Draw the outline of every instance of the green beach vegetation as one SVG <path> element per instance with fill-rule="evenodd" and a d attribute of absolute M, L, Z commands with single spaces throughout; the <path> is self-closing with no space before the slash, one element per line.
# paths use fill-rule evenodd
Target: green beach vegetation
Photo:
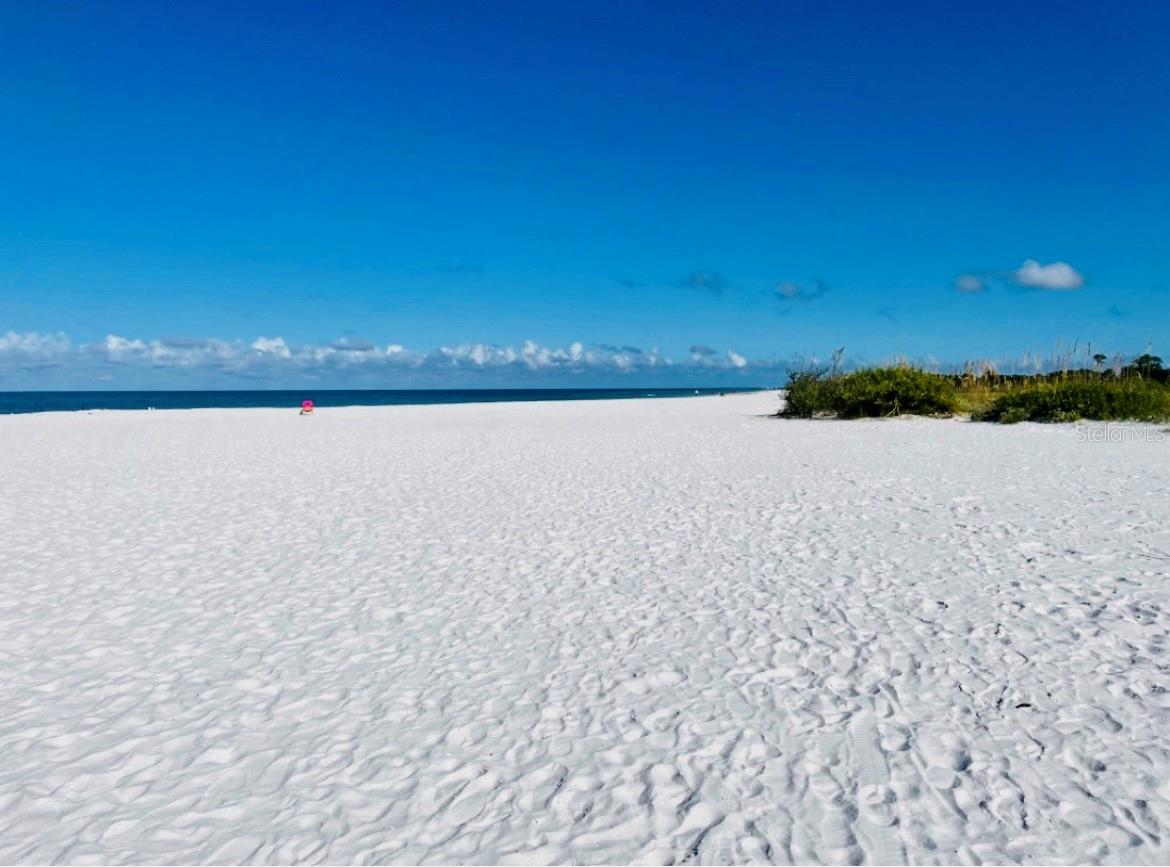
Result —
<path fill-rule="evenodd" d="M 937 416 L 968 415 L 974 420 L 1007 423 L 1026 421 L 1063 422 L 1083 420 L 1133 420 L 1155 422 L 1170 421 L 1170 374 L 1157 356 L 1147 353 L 1123 365 L 1118 359 L 1110 369 L 1104 369 L 1105 356 L 1091 355 L 1092 367 L 1033 374 L 1000 374 L 992 364 L 968 364 L 962 373 L 933 372 L 904 363 L 843 372 L 840 367 L 841 351 L 836 352 L 829 366 L 790 371 L 785 405 L 778 415 L 793 418 L 868 418 L 907 415 Z"/>
<path fill-rule="evenodd" d="M 956 388 L 948 377 L 907 366 L 864 369 L 836 375 L 825 375 L 818 371 L 804 371 L 791 375 L 787 388 L 786 406 L 783 412 L 786 416 L 809 418 L 820 416 L 832 416 L 842 418 L 880 417 L 904 414 L 929 415 L 952 415 L 957 409 Z"/>

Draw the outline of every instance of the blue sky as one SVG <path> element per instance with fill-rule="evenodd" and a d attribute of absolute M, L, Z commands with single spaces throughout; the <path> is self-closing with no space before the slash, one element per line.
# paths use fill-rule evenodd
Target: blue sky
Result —
<path fill-rule="evenodd" d="M 825 356 L 839 345 L 857 362 L 902 355 L 945 362 L 1051 354 L 1058 342 L 1115 354 L 1166 349 L 1170 304 L 1170 58 L 1163 45 L 1170 14 L 1164 3 L 638 3 L 123 3 L 11 3 L 0 6 L 0 124 L 0 388 L 273 385 L 562 385 L 776 382 L 793 359 Z"/>

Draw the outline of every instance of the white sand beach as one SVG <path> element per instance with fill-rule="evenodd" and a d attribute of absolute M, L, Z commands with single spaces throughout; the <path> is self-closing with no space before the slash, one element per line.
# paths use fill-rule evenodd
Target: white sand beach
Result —
<path fill-rule="evenodd" d="M 73 413 L 0 417 L 0 544 L 5 555 L 0 612 L 0 861 L 23 863 L 910 863 L 1167 862 L 1170 852 L 1170 442 L 1084 442 L 1072 425 L 1002 427 L 954 420 L 782 421 L 761 417 L 778 406 L 776 393 L 681 399 L 326 409 L 307 419 L 291 409 Z"/>

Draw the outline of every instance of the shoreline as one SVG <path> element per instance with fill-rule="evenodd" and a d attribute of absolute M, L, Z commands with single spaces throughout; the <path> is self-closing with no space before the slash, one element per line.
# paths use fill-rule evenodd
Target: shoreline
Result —
<path fill-rule="evenodd" d="M 303 397 L 312 397 L 317 409 L 337 409 L 341 408 L 512 403 L 568 403 L 623 400 L 661 400 L 685 397 L 726 396 L 777 390 L 766 388 L 728 388 L 600 389 L 457 389 L 333 390 L 326 389 L 243 391 L 232 390 L 69 392 L 0 392 L 0 416 L 67 412 L 164 411 L 187 409 L 269 409 L 298 408 Z M 148 403 L 153 396 L 160 404 L 176 395 L 212 396 L 217 395 L 253 395 L 276 394 L 288 396 L 288 403 L 255 403 L 172 406 L 155 406 Z M 144 396 L 134 402 L 148 404 L 141 406 L 91 406 L 39 408 L 38 403 L 60 402 L 95 395 L 117 401 L 119 396 Z M 417 394 L 439 398 L 430 400 L 389 400 L 365 403 L 335 403 L 336 396 L 350 393 L 400 396 Z M 14 405 L 35 407 L 27 409 L 10 409 Z"/>

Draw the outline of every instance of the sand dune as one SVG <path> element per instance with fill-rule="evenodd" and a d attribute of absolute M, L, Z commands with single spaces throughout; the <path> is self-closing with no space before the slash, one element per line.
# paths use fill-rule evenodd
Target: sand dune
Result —
<path fill-rule="evenodd" d="M 294 409 L 56 414 L 0 418 L 0 543 L 5 554 L 0 617 L 0 860 L 6 862 L 394 863 L 1153 862 L 1170 860 L 1170 442 L 1083 443 L 1070 425 L 1000 427 L 951 421 L 813 422 L 764 420 L 775 394 L 690 399 L 334 409 L 301 419 Z"/>

